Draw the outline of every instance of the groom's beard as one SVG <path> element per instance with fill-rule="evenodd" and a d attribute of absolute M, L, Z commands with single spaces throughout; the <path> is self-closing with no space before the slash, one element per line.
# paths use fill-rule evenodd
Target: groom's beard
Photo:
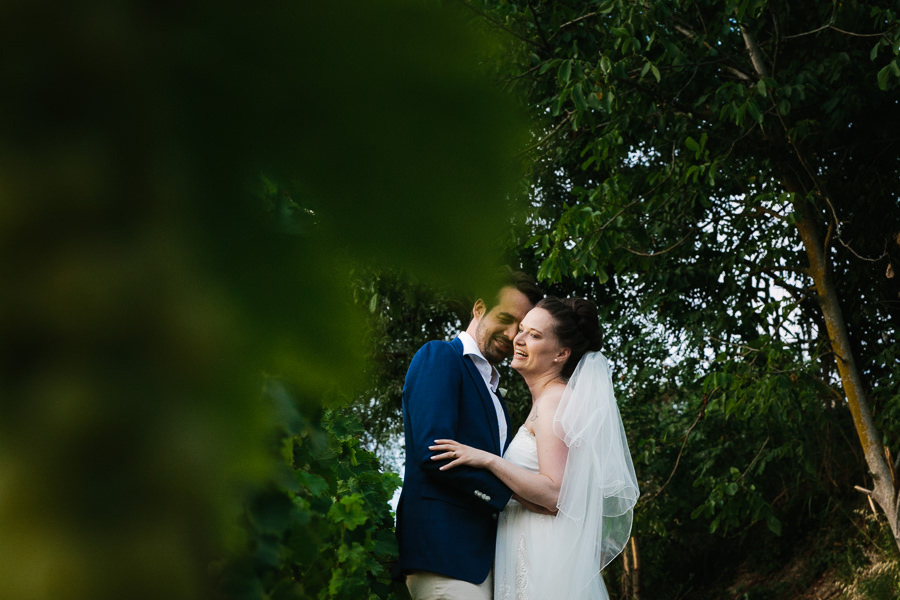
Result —
<path fill-rule="evenodd" d="M 513 345 L 510 339 L 501 332 L 490 337 L 487 342 L 481 350 L 484 356 L 490 364 L 495 366 L 511 355 L 513 350 Z"/>

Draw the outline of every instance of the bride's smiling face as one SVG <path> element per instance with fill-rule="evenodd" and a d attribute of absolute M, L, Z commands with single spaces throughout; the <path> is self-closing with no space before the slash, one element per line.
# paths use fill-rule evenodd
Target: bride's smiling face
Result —
<path fill-rule="evenodd" d="M 561 369 L 564 360 L 561 356 L 562 349 L 553 329 L 554 322 L 549 312 L 541 308 L 534 308 L 527 313 L 519 325 L 519 331 L 514 340 L 514 351 L 511 366 L 523 375 L 543 373 Z"/>

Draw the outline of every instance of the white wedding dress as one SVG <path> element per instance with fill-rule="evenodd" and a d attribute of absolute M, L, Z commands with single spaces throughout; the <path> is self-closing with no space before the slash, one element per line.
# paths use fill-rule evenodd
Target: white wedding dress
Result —
<path fill-rule="evenodd" d="M 516 500 L 511 500 L 499 516 L 494 572 L 495 600 L 541 600 L 537 587 L 541 583 L 533 579 L 539 572 L 540 563 L 535 561 L 540 549 L 548 546 L 552 539 L 553 516 L 534 513 L 525 509 Z M 504 459 L 534 472 L 538 472 L 537 447 L 534 435 L 522 425 L 506 450 Z"/>
<path fill-rule="evenodd" d="M 554 419 L 554 433 L 565 442 L 569 450 L 555 516 L 533 513 L 512 499 L 499 516 L 494 571 L 495 600 L 609 600 L 600 571 L 619 554 L 630 537 L 633 509 L 639 494 L 637 481 L 613 390 L 607 359 L 597 351 L 584 356 L 569 381 Z M 533 472 L 539 471 L 535 436 L 522 425 L 506 451 L 503 458 Z"/>

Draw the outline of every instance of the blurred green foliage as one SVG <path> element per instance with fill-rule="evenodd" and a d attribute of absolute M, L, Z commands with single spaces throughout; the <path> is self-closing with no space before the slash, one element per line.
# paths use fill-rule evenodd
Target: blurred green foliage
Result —
<path fill-rule="evenodd" d="M 514 177 L 512 150 L 523 138 L 516 111 L 492 85 L 478 61 L 492 46 L 453 14 L 423 3 L 338 0 L 325 3 L 235 3 L 92 0 L 55 2 L 15 0 L 0 4 L 0 244 L 0 568 L 0 597 L 22 599 L 200 598 L 207 594 L 208 562 L 237 543 L 229 524 L 245 499 L 280 472 L 265 446 L 276 415 L 262 399 L 264 373 L 276 374 L 296 388 L 302 414 L 313 414 L 320 403 L 341 398 L 362 379 L 361 316 L 352 305 L 349 273 L 355 265 L 389 265 L 453 287 L 488 283 L 511 204 L 506 196 Z M 354 491 L 342 505 L 352 523 Z"/>

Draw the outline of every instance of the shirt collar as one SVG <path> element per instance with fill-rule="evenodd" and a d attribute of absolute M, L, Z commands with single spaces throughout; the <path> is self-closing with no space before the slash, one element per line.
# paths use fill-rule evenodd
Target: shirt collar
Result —
<path fill-rule="evenodd" d="M 499 380 L 499 373 L 495 367 L 490 364 L 480 351 L 474 338 L 466 332 L 463 331 L 458 334 L 458 338 L 462 341 L 464 355 L 470 356 L 477 369 L 491 390 L 496 393 L 498 388 Z"/>

